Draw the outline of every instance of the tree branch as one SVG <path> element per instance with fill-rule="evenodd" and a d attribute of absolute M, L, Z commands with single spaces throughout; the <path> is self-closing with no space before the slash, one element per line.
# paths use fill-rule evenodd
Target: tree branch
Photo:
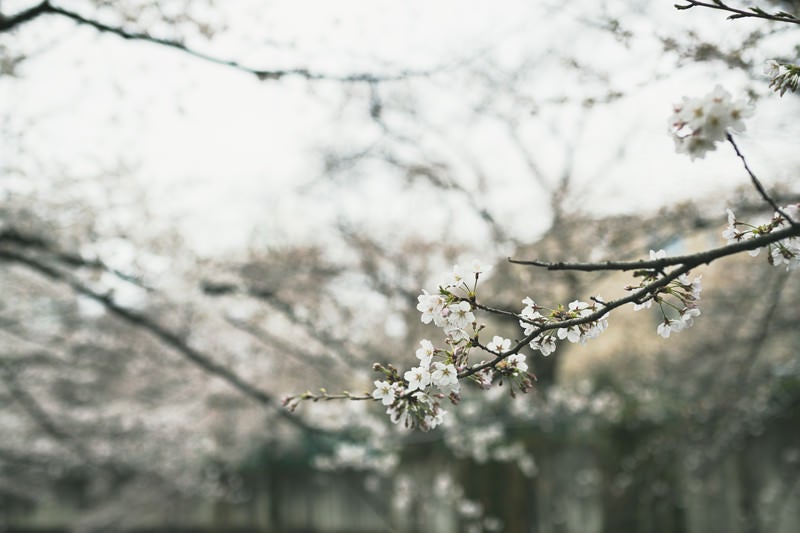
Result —
<path fill-rule="evenodd" d="M 258 69 L 247 66 L 237 61 L 218 57 L 193 49 L 178 41 L 156 37 L 147 33 L 130 31 L 118 26 L 112 26 L 72 11 L 52 4 L 49 0 L 46 0 L 31 8 L 9 17 L 0 14 L 0 32 L 8 31 L 31 21 L 43 15 L 57 15 L 70 19 L 79 24 L 91 27 L 100 32 L 114 34 L 126 40 L 141 41 L 173 49 L 205 61 L 255 75 L 260 80 L 279 80 L 286 77 L 298 77 L 311 81 L 325 80 L 346 83 L 365 83 L 370 84 L 399 81 L 412 77 L 428 76 L 437 70 L 418 71 L 402 70 L 394 74 L 379 75 L 367 72 L 363 72 L 341 75 L 317 72 L 304 68 L 276 69 Z"/>
<path fill-rule="evenodd" d="M 40 237 L 23 233 L 12 227 L 0 231 L 0 243 L 9 243 L 21 247 L 47 253 L 60 262 L 70 266 L 100 269 L 111 274 L 124 281 L 135 285 L 149 291 L 153 291 L 151 287 L 146 286 L 140 278 L 132 274 L 111 267 L 99 259 L 87 259 L 78 254 L 65 252 L 57 249 L 47 241 Z"/>
<path fill-rule="evenodd" d="M 670 266 L 683 265 L 689 265 L 693 268 L 702 264 L 707 264 L 716 259 L 759 248 L 787 238 L 800 236 L 800 226 L 796 224 L 784 229 L 731 244 L 697 253 L 651 260 L 629 261 L 610 261 L 595 263 L 588 263 L 548 262 L 533 260 L 519 260 L 508 258 L 511 263 L 545 268 L 551 270 L 600 271 L 606 270 L 627 271 L 640 269 L 659 270 Z"/>
<path fill-rule="evenodd" d="M 3 32 L 11 30 L 18 26 L 22 25 L 44 14 L 49 12 L 50 5 L 48 1 L 44 1 L 28 9 L 8 17 L 0 13 L 0 32 Z"/>
<path fill-rule="evenodd" d="M 681 265 L 675 269 L 627 296 L 604 304 L 602 308 L 584 317 L 562 321 L 546 323 L 539 326 L 508 351 L 497 354 L 494 359 L 486 363 L 472 367 L 459 374 L 459 378 L 467 377 L 488 368 L 492 368 L 505 358 L 517 353 L 530 342 L 545 331 L 590 323 L 600 319 L 614 309 L 629 303 L 641 302 L 643 298 L 655 292 L 695 267 L 706 264 L 723 257 L 758 248 L 786 238 L 800 235 L 800 225 L 792 225 L 786 229 L 699 253 L 645 261 L 624 262 L 586 263 L 549 263 L 534 261 L 517 261 L 509 259 L 512 263 L 533 265 L 551 270 L 580 270 L 585 271 L 614 270 L 625 271 L 639 269 L 661 271 L 667 267 Z M 483 307 L 487 311 L 508 314 L 499 310 Z"/>
<path fill-rule="evenodd" d="M 679 10 L 684 10 L 696 7 L 704 7 L 733 13 L 726 18 L 730 19 L 751 18 L 759 18 L 767 20 L 800 24 L 800 18 L 787 12 L 783 11 L 772 13 L 768 13 L 759 7 L 750 7 L 748 11 L 729 6 L 721 0 L 713 0 L 713 2 L 706 2 L 694 0 L 686 0 L 687 4 L 675 4 L 674 7 Z"/>
<path fill-rule="evenodd" d="M 736 154 L 740 159 L 754 186 L 763 199 L 778 213 L 792 225 L 796 225 L 796 222 L 789 217 L 766 191 L 760 181 L 750 169 L 744 156 L 740 151 L 731 134 L 727 133 L 726 135 L 727 139 L 734 149 Z"/>
<path fill-rule="evenodd" d="M 244 395 L 273 410 L 280 416 L 302 430 L 311 433 L 323 433 L 319 429 L 308 425 L 298 418 L 280 407 L 280 403 L 271 395 L 246 381 L 231 370 L 216 362 L 210 357 L 190 347 L 177 335 L 146 316 L 138 314 L 115 303 L 111 296 L 98 293 L 57 269 L 34 259 L 13 251 L 0 249 L 0 259 L 25 266 L 52 280 L 68 285 L 72 290 L 99 303 L 112 314 L 130 325 L 147 332 L 206 372 L 220 378 Z"/>
<path fill-rule="evenodd" d="M 518 353 L 523 348 L 542 333 L 547 331 L 595 322 L 605 316 L 611 311 L 626 304 L 639 302 L 646 296 L 667 285 L 675 279 L 688 272 L 697 265 L 689 264 L 678 268 L 625 297 L 605 303 L 600 309 L 586 316 L 567 320 L 545 323 L 536 328 L 508 351 L 497 354 L 494 359 L 486 363 L 474 366 L 458 374 L 458 378 L 462 379 L 488 368 L 494 367 L 500 362 L 510 356 Z"/>

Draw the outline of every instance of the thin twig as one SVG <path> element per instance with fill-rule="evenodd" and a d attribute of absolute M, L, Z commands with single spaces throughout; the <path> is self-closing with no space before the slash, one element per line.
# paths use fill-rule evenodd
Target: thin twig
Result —
<path fill-rule="evenodd" d="M 794 15 L 784 11 L 769 13 L 758 7 L 752 7 L 747 10 L 740 9 L 729 6 L 720 0 L 715 0 L 712 2 L 706 2 L 694 0 L 686 0 L 687 4 L 674 4 L 675 9 L 684 10 L 696 7 L 703 7 L 730 12 L 733 14 L 727 17 L 729 19 L 752 18 L 757 18 L 774 21 L 800 24 L 800 18 Z"/>
<path fill-rule="evenodd" d="M 339 75 L 312 71 L 306 68 L 274 69 L 258 69 L 246 66 L 238 61 L 220 58 L 188 47 L 179 41 L 161 38 L 142 32 L 132 32 L 120 27 L 109 25 L 94 19 L 88 18 L 76 12 L 52 4 L 49 0 L 45 0 L 29 9 L 8 17 L 0 15 L 0 33 L 13 29 L 44 15 L 59 15 L 70 19 L 79 24 L 89 26 L 101 32 L 114 34 L 124 39 L 147 42 L 177 50 L 208 62 L 224 66 L 255 75 L 260 80 L 279 80 L 286 77 L 299 77 L 311 81 L 325 80 L 346 83 L 364 83 L 371 84 L 400 81 L 412 77 L 428 76 L 442 69 L 438 68 L 422 71 L 402 70 L 394 74 L 379 75 L 367 72 Z"/>
<path fill-rule="evenodd" d="M 749 167 L 745 158 L 739 149 L 731 134 L 727 133 L 726 135 L 729 142 L 733 147 L 737 156 L 741 159 L 745 169 L 749 175 L 754 186 L 761 196 L 770 206 L 793 226 L 797 226 L 797 223 L 787 215 L 775 201 L 766 191 L 761 183 Z"/>

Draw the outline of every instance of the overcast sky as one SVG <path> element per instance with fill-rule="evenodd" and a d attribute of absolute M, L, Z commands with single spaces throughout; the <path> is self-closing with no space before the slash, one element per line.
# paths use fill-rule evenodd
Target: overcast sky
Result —
<path fill-rule="evenodd" d="M 0 78 L 0 113 L 3 119 L 2 161 L 17 171 L 3 175 L 3 189 L 61 195 L 98 211 L 109 203 L 108 189 L 126 191 L 111 217 L 124 225 L 177 228 L 199 254 L 227 254 L 249 245 L 328 240 L 328 229 L 341 221 L 388 240 L 418 232 L 481 247 L 489 238 L 465 203 L 466 195 L 444 193 L 419 180 L 410 184 L 382 163 L 368 160 L 332 177 L 325 174 L 322 153 L 350 154 L 373 148 L 448 162 L 449 176 L 517 238 L 532 239 L 548 224 L 547 199 L 494 115 L 517 116 L 527 145 L 550 183 L 556 183 L 567 161 L 573 161 L 572 209 L 600 214 L 646 211 L 687 198 L 716 196 L 722 225 L 725 196 L 718 193 L 747 180 L 728 146 L 695 163 L 675 153 L 666 127 L 672 104 L 685 95 L 702 96 L 720 82 L 739 98 L 748 87 L 766 95 L 765 86 L 714 62 L 675 68 L 676 58 L 661 51 L 661 37 L 680 39 L 692 30 L 734 46 L 756 22 L 733 23 L 712 12 L 673 10 L 671 1 L 647 2 L 324 1 L 262 2 L 226 2 L 197 14 L 227 26 L 210 41 L 190 37 L 189 46 L 261 69 L 304 67 L 334 75 L 366 71 L 389 74 L 405 70 L 442 70 L 432 76 L 378 86 L 388 108 L 386 121 L 411 139 L 393 145 L 369 117 L 369 87 L 296 79 L 267 81 L 151 44 L 131 42 L 56 18 L 38 21 L 2 41 L 35 54 L 20 66 L 17 78 Z M 800 150 L 796 98 L 763 98 L 740 143 L 766 183 L 789 180 L 796 172 Z M 580 99 L 609 90 L 625 92 L 624 98 L 584 113 L 579 105 L 547 102 Z M 489 91 L 486 78 L 509 79 L 526 64 L 532 65 L 516 87 L 517 95 L 529 95 L 529 102 L 504 96 L 502 85 Z M 617 18 L 633 34 L 626 42 L 594 27 L 607 17 Z M 761 49 L 745 52 L 759 64 L 787 41 L 772 39 Z M 568 57 L 599 73 L 597 77 L 567 66 Z M 10 12 L 31 2 L 13 1 L 2 6 Z M 59 191 L 64 176 L 81 182 Z M 124 204 L 139 213 L 146 207 L 147 219 L 125 212 Z M 474 110 L 488 101 L 489 119 Z M 87 13 L 85 2 L 62 2 Z"/>

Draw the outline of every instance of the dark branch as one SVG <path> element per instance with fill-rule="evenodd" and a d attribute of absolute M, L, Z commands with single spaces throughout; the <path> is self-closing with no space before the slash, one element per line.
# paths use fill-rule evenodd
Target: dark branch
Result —
<path fill-rule="evenodd" d="M 800 236 L 800 225 L 795 224 L 787 228 L 739 242 L 693 254 L 669 257 L 658 259 L 623 262 L 617 261 L 610 261 L 595 263 L 548 262 L 532 260 L 528 261 L 509 258 L 509 262 L 516 264 L 528 265 L 545 268 L 549 270 L 598 271 L 608 270 L 627 271 L 640 269 L 659 270 L 670 266 L 683 265 L 699 266 L 723 257 L 759 248 L 787 238 Z"/>
<path fill-rule="evenodd" d="M 11 228 L 0 231 L 0 243 L 9 243 L 30 250 L 47 253 L 58 261 L 72 267 L 81 267 L 104 270 L 122 280 L 150 291 L 153 289 L 146 286 L 140 278 L 132 274 L 111 267 L 99 259 L 87 259 L 80 255 L 59 250 L 48 241 L 38 236 L 23 233 Z"/>
<path fill-rule="evenodd" d="M 727 139 L 734 149 L 736 154 L 740 159 L 754 186 L 764 200 L 779 214 L 792 225 L 796 225 L 796 222 L 789 217 L 766 191 L 760 181 L 750 169 L 744 156 L 740 151 L 731 134 L 727 133 Z"/>
<path fill-rule="evenodd" d="M 494 367 L 500 362 L 508 357 L 517 353 L 528 344 L 542 333 L 547 331 L 595 322 L 605 316 L 611 311 L 626 304 L 639 302 L 648 295 L 653 293 L 689 271 L 697 265 L 684 265 L 667 274 L 625 297 L 605 303 L 603 307 L 592 313 L 583 317 L 560 321 L 546 323 L 539 326 L 509 350 L 499 354 L 492 360 L 483 364 L 474 366 L 458 374 L 459 380 L 488 368 Z"/>
<path fill-rule="evenodd" d="M 544 267 L 550 270 L 580 270 L 585 271 L 608 270 L 618 270 L 623 271 L 639 269 L 663 272 L 666 267 L 679 265 L 678 267 L 625 297 L 605 303 L 600 309 L 586 316 L 568 320 L 547 323 L 540 325 L 508 351 L 496 355 L 493 360 L 470 368 L 459 374 L 459 379 L 464 378 L 488 368 L 492 368 L 505 358 L 517 353 L 529 343 L 545 331 L 585 324 L 599 320 L 614 309 L 629 303 L 639 303 L 646 297 L 653 294 L 693 268 L 723 257 L 758 248 L 786 238 L 800 235 L 800 225 L 793 225 L 786 229 L 722 247 L 694 254 L 645 261 L 593 263 L 554 263 L 510 261 L 516 263 Z M 494 312 L 500 311 L 484 307 L 487 311 Z"/>
<path fill-rule="evenodd" d="M 311 81 L 326 80 L 347 83 L 364 83 L 371 84 L 398 81 L 417 76 L 427 76 L 436 70 L 420 71 L 402 70 L 395 74 L 381 75 L 365 72 L 340 75 L 312 71 L 305 68 L 277 69 L 258 69 L 247 66 L 237 61 L 221 58 L 190 48 L 179 41 L 161 38 L 142 32 L 133 32 L 120 27 L 109 25 L 94 19 L 88 18 L 76 12 L 52 4 L 46 0 L 33 7 L 10 17 L 0 16 L 0 32 L 7 31 L 31 21 L 43 15 L 56 15 L 68 18 L 79 24 L 89 26 L 101 32 L 113 34 L 127 40 L 147 42 L 180 51 L 199 59 L 255 75 L 260 80 L 279 80 L 286 77 L 299 77 Z"/>
<path fill-rule="evenodd" d="M 675 9 L 684 10 L 696 7 L 704 7 L 733 13 L 726 18 L 730 19 L 751 18 L 757 18 L 774 21 L 800 24 L 800 18 L 794 15 L 784 11 L 769 13 L 758 7 L 751 7 L 747 10 L 740 9 L 729 6 L 721 0 L 715 0 L 712 2 L 706 2 L 694 0 L 686 0 L 687 4 L 675 4 Z"/>
<path fill-rule="evenodd" d="M 49 12 L 50 6 L 48 1 L 44 1 L 28 9 L 8 17 L 0 13 L 0 32 L 8 31 L 16 27 L 24 24 L 44 14 Z"/>

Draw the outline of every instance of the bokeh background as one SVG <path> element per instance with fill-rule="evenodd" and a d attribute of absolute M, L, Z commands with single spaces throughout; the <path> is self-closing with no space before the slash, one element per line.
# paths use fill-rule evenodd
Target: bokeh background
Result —
<path fill-rule="evenodd" d="M 782 204 L 800 201 L 800 108 L 796 95 L 771 93 L 762 67 L 767 59 L 797 61 L 799 32 L 792 25 L 756 20 L 725 20 L 725 13 L 699 7 L 678 12 L 671 1 L 344 1 L 84 0 L 43 2 L 4 0 L 0 2 L 0 531 L 268 531 L 795 532 L 800 526 L 800 313 L 797 279 L 759 257 L 732 257 L 703 268 L 702 314 L 693 328 L 667 340 L 656 336 L 659 313 L 622 311 L 610 317 L 610 331 L 588 345 L 563 345 L 551 356 L 527 355 L 538 382 L 530 393 L 511 398 L 507 386 L 483 391 L 465 384 L 461 404 L 449 407 L 445 425 L 427 434 L 394 426 L 377 403 L 358 401 L 307 402 L 289 413 L 281 399 L 304 391 L 371 392 L 374 361 L 410 369 L 420 338 L 439 340 L 436 329 L 422 324 L 415 308 L 421 289 L 434 290 L 451 265 L 477 257 L 495 266 L 478 290 L 485 303 L 519 313 L 524 296 L 552 306 L 596 295 L 620 297 L 629 275 L 554 273 L 506 263 L 505 258 L 589 261 L 645 258 L 651 248 L 682 254 L 724 244 L 725 207 L 754 222 L 770 217 L 729 145 L 695 161 L 676 153 L 666 123 L 676 101 L 709 93 L 718 84 L 756 106 L 737 140 L 753 170 Z M 484 315 L 486 334 L 521 338 L 517 321 Z M 800 12 L 798 1 L 764 1 L 764 10 Z"/>

